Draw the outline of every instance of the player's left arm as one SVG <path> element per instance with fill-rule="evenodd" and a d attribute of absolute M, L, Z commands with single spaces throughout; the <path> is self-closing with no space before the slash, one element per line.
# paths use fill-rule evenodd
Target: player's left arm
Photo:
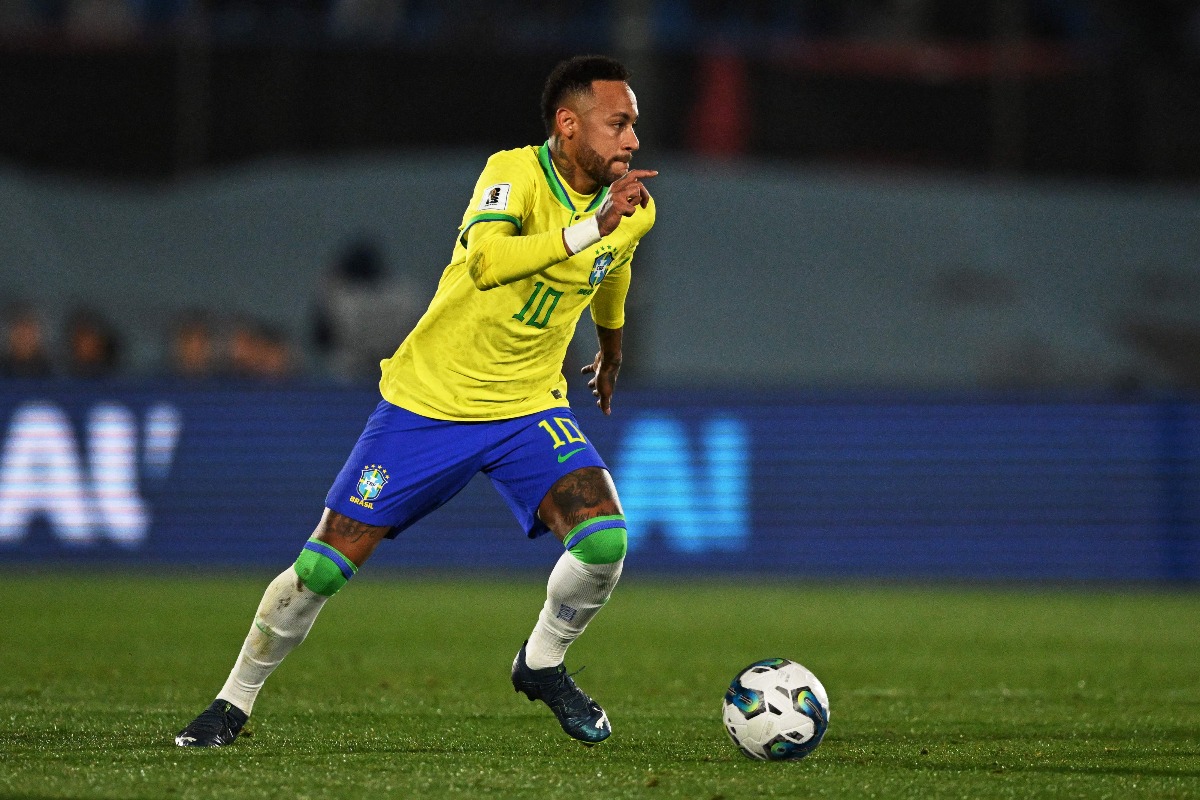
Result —
<path fill-rule="evenodd" d="M 615 387 L 615 382 L 623 360 L 622 347 L 624 320 L 624 303 L 629 289 L 631 274 L 630 264 L 635 244 L 624 260 L 607 275 L 597 288 L 591 303 L 591 313 L 596 326 L 600 348 L 592 364 L 583 367 L 582 372 L 593 376 L 588 383 L 597 404 L 606 415 L 611 414 L 611 400 Z"/>
<path fill-rule="evenodd" d="M 605 415 L 611 414 L 611 399 L 615 388 L 615 384 L 622 361 L 622 348 L 623 328 L 608 328 L 597 324 L 597 334 L 600 348 L 592 364 L 586 365 L 582 368 L 582 373 L 593 375 L 587 384 L 597 399 L 597 404 Z"/>

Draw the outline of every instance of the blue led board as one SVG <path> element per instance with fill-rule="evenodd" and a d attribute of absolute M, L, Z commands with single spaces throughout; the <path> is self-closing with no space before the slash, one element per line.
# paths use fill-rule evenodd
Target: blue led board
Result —
<path fill-rule="evenodd" d="M 1200 579 L 1200 404 L 1175 399 L 1137 402 L 762 393 L 718 394 L 691 392 L 618 393 L 613 416 L 605 419 L 587 403 L 576 404 L 581 425 L 613 469 L 630 524 L 630 572 L 766 572 L 809 577 L 1195 581 Z M 319 518 L 325 494 L 378 398 L 375 388 L 293 385 L 269 388 L 232 384 L 58 382 L 0 384 L 0 561 L 276 567 L 291 561 Z M 550 565 L 561 551 L 549 538 L 529 542 L 484 477 L 479 477 L 446 506 L 378 550 L 372 564 L 423 567 L 537 567 Z"/>

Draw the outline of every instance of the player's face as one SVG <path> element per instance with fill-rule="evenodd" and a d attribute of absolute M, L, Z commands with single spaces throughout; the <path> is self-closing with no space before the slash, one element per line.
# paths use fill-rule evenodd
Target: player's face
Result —
<path fill-rule="evenodd" d="M 634 128 L 638 116 L 636 96 L 624 81 L 593 81 L 590 103 L 585 102 L 578 114 L 580 123 L 576 154 L 576 159 L 581 170 L 600 185 L 607 186 L 628 171 L 630 160 L 640 146 Z"/>

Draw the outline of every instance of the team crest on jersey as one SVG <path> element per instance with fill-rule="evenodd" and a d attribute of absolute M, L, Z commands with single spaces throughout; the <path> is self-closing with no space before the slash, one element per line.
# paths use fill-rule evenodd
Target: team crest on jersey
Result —
<path fill-rule="evenodd" d="M 594 261 L 592 269 L 589 277 L 589 283 L 593 288 L 597 286 L 602 282 L 615 258 L 615 250 L 610 249 L 606 249 L 599 254 Z"/>
<path fill-rule="evenodd" d="M 369 504 L 377 498 L 389 480 L 388 471 L 379 465 L 371 465 L 363 468 L 356 490 L 362 501 L 361 505 L 371 508 Z M 357 502 L 359 498 L 350 498 Z"/>
<path fill-rule="evenodd" d="M 499 183 L 491 186 L 485 189 L 482 194 L 482 199 L 478 208 L 485 211 L 501 211 L 507 208 L 509 196 L 511 189 L 511 183 Z"/>

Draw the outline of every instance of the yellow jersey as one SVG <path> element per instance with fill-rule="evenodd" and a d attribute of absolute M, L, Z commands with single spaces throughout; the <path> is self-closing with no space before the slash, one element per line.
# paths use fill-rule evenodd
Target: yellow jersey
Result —
<path fill-rule="evenodd" d="M 547 144 L 499 152 L 490 157 L 478 181 L 461 225 L 452 256 L 426 312 L 392 357 L 381 362 L 380 393 L 391 403 L 428 418 L 464 421 L 502 420 L 568 405 L 563 367 L 567 349 L 585 306 L 598 326 L 616 329 L 624 326 L 624 306 L 635 248 L 656 219 L 654 202 L 622 220 L 614 232 L 570 257 L 562 240 L 562 229 L 596 214 L 608 191 L 606 186 L 592 196 L 580 196 L 565 182 L 553 164 Z"/>

